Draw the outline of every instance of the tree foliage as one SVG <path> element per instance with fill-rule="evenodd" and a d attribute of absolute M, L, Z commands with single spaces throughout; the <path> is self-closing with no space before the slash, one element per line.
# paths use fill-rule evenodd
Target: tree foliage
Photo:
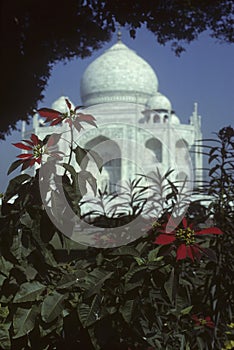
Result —
<path fill-rule="evenodd" d="M 204 1 L 190 0 L 159 0 L 155 1 L 135 0 L 124 1 L 80 0 L 69 0 L 60 2 L 53 0 L 47 1 L 15 0 L 9 1 L 3 0 L 1 7 L 1 30 L 2 34 L 1 41 L 2 48 L 1 61 L 2 72 L 1 77 L 0 138 L 4 138 L 6 133 L 15 128 L 18 120 L 27 120 L 37 106 L 37 103 L 43 99 L 43 92 L 48 81 L 53 64 L 59 61 L 69 60 L 74 57 L 87 57 L 95 50 L 101 47 L 105 42 L 110 40 L 117 23 L 128 28 L 132 37 L 143 24 L 155 35 L 155 40 L 162 44 L 172 40 L 172 46 L 177 54 L 183 50 L 181 43 L 190 42 L 198 37 L 201 32 L 209 29 L 211 36 L 231 44 L 234 40 L 233 29 L 233 20 L 234 8 L 232 0 L 208 0 Z"/>

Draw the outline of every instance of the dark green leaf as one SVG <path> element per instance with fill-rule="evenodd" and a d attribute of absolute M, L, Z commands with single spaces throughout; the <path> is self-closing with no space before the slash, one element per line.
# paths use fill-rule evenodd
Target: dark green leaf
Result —
<path fill-rule="evenodd" d="M 41 314 L 43 321 L 49 323 L 53 321 L 54 319 L 60 315 L 63 309 L 63 300 L 65 299 L 65 295 L 58 293 L 55 291 L 52 292 L 52 293 L 47 296 L 46 297 L 42 303 Z"/>
<path fill-rule="evenodd" d="M 8 175 L 16 169 L 21 165 L 22 165 L 23 161 L 24 160 L 20 159 L 12 163 L 8 170 L 7 175 Z"/>
<path fill-rule="evenodd" d="M 96 295 L 93 300 L 90 307 L 88 304 L 81 303 L 78 308 L 78 315 L 81 322 L 84 328 L 88 327 L 93 324 L 98 320 L 100 319 L 100 297 L 97 295 Z"/>
<path fill-rule="evenodd" d="M 215 155 L 210 156 L 208 161 L 209 163 L 210 164 L 213 160 L 218 158 L 218 155 L 217 154 L 213 154 Z M 218 160 L 219 162 L 219 159 Z"/>
<path fill-rule="evenodd" d="M 168 296 L 170 301 L 173 302 L 174 298 L 173 294 L 174 284 L 174 267 L 171 271 L 169 278 L 164 285 L 164 287 Z"/>
<path fill-rule="evenodd" d="M 5 350 L 9 350 L 11 349 L 11 345 L 9 329 L 10 329 L 11 323 L 1 323 L 0 326 L 0 342 L 1 348 Z"/>
<path fill-rule="evenodd" d="M 95 162 L 100 172 L 102 171 L 103 164 L 103 160 L 98 153 L 92 150 L 89 150 L 89 153 Z"/>
<path fill-rule="evenodd" d="M 1 273 L 5 275 L 6 276 L 8 276 L 9 272 L 10 272 L 14 265 L 3 257 L 4 256 L 0 256 L 0 269 Z"/>
<path fill-rule="evenodd" d="M 5 199 L 6 201 L 10 199 L 13 196 L 17 194 L 17 192 L 24 182 L 32 178 L 27 174 L 21 174 L 11 180 L 10 181 L 5 194 Z"/>
<path fill-rule="evenodd" d="M 217 164 L 209 171 L 209 176 L 212 176 L 214 174 L 212 173 L 216 173 L 214 172 L 221 167 L 219 166 L 221 165 Z"/>
<path fill-rule="evenodd" d="M 111 272 L 103 270 L 95 269 L 88 275 L 86 279 L 87 285 L 87 289 L 88 289 L 85 293 L 84 297 L 87 298 L 91 296 L 96 293 L 100 293 L 99 292 L 103 285 L 105 281 L 109 279 L 113 274 L 113 272 Z"/>
<path fill-rule="evenodd" d="M 15 296 L 13 301 L 16 303 L 28 302 L 38 300 L 38 298 L 43 291 L 45 290 L 46 286 L 37 281 L 30 281 L 32 282 L 28 282 L 24 283 L 21 285 L 19 290 Z"/>
<path fill-rule="evenodd" d="M 204 340 L 200 337 L 197 337 L 196 339 L 198 347 L 198 350 L 204 350 L 205 346 Z"/>
<path fill-rule="evenodd" d="M 129 246 L 123 246 L 121 247 L 116 249 L 109 254 L 112 255 L 116 255 L 120 256 L 125 255 L 129 255 L 135 257 L 139 257 L 140 255 L 137 249 L 133 247 Z"/>
<path fill-rule="evenodd" d="M 18 307 L 15 313 L 14 314 L 13 320 L 14 334 L 13 338 L 18 338 L 23 336 L 29 333 L 34 327 L 36 318 L 39 313 L 39 308 L 35 305 L 34 305 L 28 309 L 24 308 Z"/>
<path fill-rule="evenodd" d="M 62 279 L 59 282 L 57 286 L 57 289 L 65 289 L 70 287 L 74 285 L 79 286 L 80 280 L 84 280 L 82 279 L 87 276 L 87 272 L 86 272 L 82 270 L 76 270 L 76 272 L 71 274 L 63 275 Z"/>
<path fill-rule="evenodd" d="M 96 195 L 97 189 L 97 184 L 96 180 L 92 174 L 89 171 L 83 170 L 78 173 L 78 181 L 81 194 L 84 195 L 88 192 L 87 191 L 86 183 L 88 183 L 91 187 L 95 195 Z"/>
<path fill-rule="evenodd" d="M 88 151 L 85 149 L 79 146 L 78 145 L 74 151 L 77 164 L 81 167 L 82 170 L 85 170 L 87 167 L 89 159 L 88 155 Z"/>
<path fill-rule="evenodd" d="M 144 279 L 145 272 L 147 269 L 147 267 L 145 266 L 137 266 L 132 268 L 125 276 L 125 279 L 126 283 L 130 282 L 134 283 Z"/>
<path fill-rule="evenodd" d="M 74 182 L 77 181 L 77 176 L 78 176 L 76 171 L 73 166 L 69 164 L 63 163 L 63 167 L 70 173 Z"/>
<path fill-rule="evenodd" d="M 125 321 L 129 324 L 132 318 L 133 314 L 134 307 L 135 301 L 135 300 L 127 300 L 124 305 L 121 305 L 119 310 Z"/>
<path fill-rule="evenodd" d="M 25 212 L 27 213 L 25 213 L 21 216 L 20 221 L 22 225 L 26 226 L 26 227 L 31 229 L 33 226 L 33 221 L 29 214 L 30 213 Z"/>
<path fill-rule="evenodd" d="M 209 248 L 204 248 L 206 249 L 202 249 L 203 252 L 211 261 L 216 262 L 217 262 L 217 258 L 216 254 L 213 250 Z"/>

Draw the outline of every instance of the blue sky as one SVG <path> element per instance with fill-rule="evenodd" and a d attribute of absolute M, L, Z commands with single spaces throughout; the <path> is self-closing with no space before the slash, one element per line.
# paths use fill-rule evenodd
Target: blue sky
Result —
<path fill-rule="evenodd" d="M 138 30 L 136 39 L 131 39 L 127 31 L 122 30 L 122 41 L 150 64 L 155 71 L 159 81 L 159 91 L 164 94 L 169 98 L 176 113 L 179 116 L 182 123 L 187 123 L 190 115 L 192 114 L 194 102 L 198 102 L 198 111 L 202 118 L 202 130 L 204 139 L 212 137 L 212 132 L 217 132 L 220 128 L 230 125 L 234 126 L 234 45 L 221 44 L 210 38 L 207 33 L 201 35 L 197 41 L 185 46 L 186 50 L 180 57 L 176 57 L 170 48 L 170 44 L 163 46 L 158 45 L 155 38 L 150 32 L 145 29 Z M 85 69 L 89 64 L 105 50 L 117 41 L 116 35 L 113 35 L 113 40 L 109 43 L 105 44 L 101 50 L 94 52 L 92 56 L 83 60 L 79 59 L 75 59 L 65 64 L 60 62 L 54 66 L 48 85 L 45 91 L 45 100 L 37 107 L 50 107 L 54 100 L 63 95 L 68 96 L 75 105 L 81 104 L 79 90 L 80 80 Z M 9 179 L 17 174 L 16 172 L 9 177 L 6 176 L 7 170 L 19 152 L 20 151 L 10 144 L 22 139 L 20 132 L 14 132 L 11 136 L 7 137 L 6 141 L 0 141 L 0 192 L 4 192 Z"/>

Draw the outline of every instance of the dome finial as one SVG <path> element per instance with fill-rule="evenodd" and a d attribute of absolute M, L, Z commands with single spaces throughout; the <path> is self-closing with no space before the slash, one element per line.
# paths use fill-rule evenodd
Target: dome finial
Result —
<path fill-rule="evenodd" d="M 122 37 L 121 28 L 120 30 L 121 26 L 119 24 L 118 26 L 117 38 L 117 42 L 121 42 L 122 40 L 121 41 Z"/>

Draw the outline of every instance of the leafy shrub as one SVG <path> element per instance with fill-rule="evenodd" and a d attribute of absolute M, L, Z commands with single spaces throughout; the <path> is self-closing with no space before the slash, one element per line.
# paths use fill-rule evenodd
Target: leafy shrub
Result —
<path fill-rule="evenodd" d="M 180 224 L 174 226 L 170 233 L 166 232 L 166 226 L 171 217 L 174 201 L 179 192 L 175 184 L 171 184 L 168 173 L 162 180 L 170 190 L 167 195 L 168 204 L 159 218 L 147 220 L 142 216 L 145 226 L 145 232 L 141 233 L 141 237 L 125 246 L 106 248 L 89 247 L 79 244 L 74 244 L 58 230 L 47 214 L 40 195 L 40 171 L 36 172 L 35 176 L 22 174 L 11 180 L 2 201 L 0 221 L 0 263 L 1 267 L 0 280 L 1 287 L 0 298 L 0 348 L 5 350 L 36 349 L 97 349 L 135 349 L 198 350 L 228 348 L 230 341 L 230 325 L 232 321 L 233 299 L 233 177 L 233 129 L 229 127 L 223 129 L 218 133 L 217 146 L 208 146 L 208 154 L 211 165 L 209 186 L 204 189 L 213 198 L 207 209 L 199 201 L 190 204 L 186 216 Z M 130 182 L 129 207 L 133 210 L 121 215 L 108 216 L 105 210 L 95 220 L 95 226 L 102 226 L 106 219 L 111 227 L 128 223 L 133 217 L 141 215 L 144 204 L 144 192 L 139 181 Z M 86 171 L 85 181 L 96 191 L 95 179 L 84 169 L 76 170 L 69 164 L 64 166 L 65 171 L 61 178 L 66 197 L 72 209 L 79 215 L 82 196 L 77 187 L 77 178 L 81 172 Z M 63 115 L 43 108 L 42 112 L 49 122 L 62 122 L 68 118 L 74 122 L 76 114 Z M 71 149 L 79 166 L 86 151 L 78 147 Z M 35 153 L 31 152 L 31 157 L 21 158 L 12 165 L 10 172 L 34 158 Z M 84 116 L 82 121 L 94 123 L 94 119 Z M 42 148 L 46 145 L 46 139 L 39 143 Z M 33 145 L 28 143 L 32 151 L 35 144 L 31 138 Z M 98 165 L 100 160 L 93 154 Z M 80 123 L 75 125 L 80 131 Z M 25 167 L 31 167 L 30 161 Z"/>

